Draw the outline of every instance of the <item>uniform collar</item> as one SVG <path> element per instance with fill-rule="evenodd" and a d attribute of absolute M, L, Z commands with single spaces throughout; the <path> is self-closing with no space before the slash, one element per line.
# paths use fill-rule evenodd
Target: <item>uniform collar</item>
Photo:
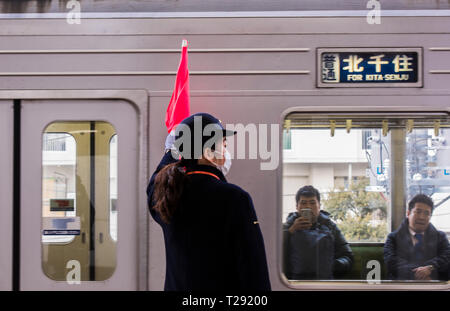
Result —
<path fill-rule="evenodd" d="M 186 169 L 187 172 L 200 171 L 201 171 L 214 174 L 215 175 L 222 181 L 227 182 L 226 178 L 225 177 L 221 171 L 215 167 L 210 165 L 201 165 L 197 164 L 193 166 Z"/>

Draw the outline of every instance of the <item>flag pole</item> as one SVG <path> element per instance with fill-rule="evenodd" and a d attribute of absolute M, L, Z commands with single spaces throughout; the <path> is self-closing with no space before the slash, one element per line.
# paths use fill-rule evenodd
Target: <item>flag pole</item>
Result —
<path fill-rule="evenodd" d="M 171 133 L 180 122 L 184 119 L 190 115 L 189 83 L 188 59 L 188 55 L 187 50 L 188 42 L 185 38 L 182 41 L 182 46 L 181 57 L 179 65 L 176 76 L 176 79 L 173 92 L 167 109 L 165 122 L 169 133 Z"/>

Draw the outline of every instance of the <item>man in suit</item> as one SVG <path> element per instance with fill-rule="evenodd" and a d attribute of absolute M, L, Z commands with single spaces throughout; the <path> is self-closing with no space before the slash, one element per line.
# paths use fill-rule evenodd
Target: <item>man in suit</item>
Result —
<path fill-rule="evenodd" d="M 388 273 L 389 278 L 395 280 L 448 280 L 448 269 L 450 254 L 450 248 L 448 240 L 445 233 L 436 229 L 430 222 L 434 206 L 433 201 L 427 196 L 423 194 L 417 194 L 409 203 L 406 218 L 398 229 L 388 235 L 384 248 L 384 258 Z"/>

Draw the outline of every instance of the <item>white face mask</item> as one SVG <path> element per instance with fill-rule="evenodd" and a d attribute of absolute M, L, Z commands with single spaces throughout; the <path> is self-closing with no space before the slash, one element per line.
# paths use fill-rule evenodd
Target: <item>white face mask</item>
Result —
<path fill-rule="evenodd" d="M 216 167 L 223 173 L 224 177 L 230 170 L 232 162 L 231 160 L 231 156 L 227 149 L 225 149 L 225 151 L 224 155 L 225 161 L 223 165 L 216 165 Z M 222 154 L 214 150 L 214 152 L 220 155 Z"/>

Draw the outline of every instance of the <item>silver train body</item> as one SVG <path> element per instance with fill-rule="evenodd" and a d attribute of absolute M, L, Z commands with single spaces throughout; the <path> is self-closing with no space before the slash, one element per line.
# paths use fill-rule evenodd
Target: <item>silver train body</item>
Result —
<path fill-rule="evenodd" d="M 208 112 L 218 117 L 226 124 L 276 124 L 281 129 L 288 114 L 297 113 L 325 115 L 343 113 L 377 114 L 410 113 L 448 113 L 450 109 L 450 14 L 448 10 L 438 10 L 432 5 L 424 10 L 401 10 L 394 6 L 382 14 L 380 24 L 367 23 L 368 9 L 323 11 L 273 10 L 239 10 L 235 1 L 235 12 L 181 12 L 133 12 L 129 6 L 126 12 L 91 12 L 82 17 L 80 24 L 68 24 L 66 13 L 48 11 L 54 1 L 48 2 L 49 8 L 30 7 L 29 15 L 6 11 L 8 1 L 2 1 L 3 11 L 0 21 L 0 79 L 1 137 L 4 151 L 1 155 L 1 213 L 0 222 L 1 264 L 4 274 L 0 281 L 1 289 L 88 290 L 162 290 L 165 272 L 164 242 L 161 230 L 148 213 L 145 189 L 149 178 L 161 159 L 167 132 L 164 123 L 166 109 L 172 93 L 182 38 L 189 41 L 189 62 L 192 112 Z M 115 271 L 110 278 L 99 281 L 83 281 L 79 284 L 49 279 L 43 272 L 40 233 L 41 228 L 42 160 L 41 140 L 43 130 L 51 122 L 80 121 L 107 121 L 116 128 L 119 143 L 118 164 L 118 232 Z M 318 87 L 318 48 L 415 48 L 421 50 L 421 87 Z M 252 197 L 264 238 L 273 290 L 287 290 L 294 287 L 283 279 L 281 268 L 281 249 L 283 152 L 278 146 L 279 165 L 273 170 L 261 170 L 262 159 L 235 159 L 228 180 L 244 188 Z M 404 284 L 370 284 L 364 281 L 348 282 L 309 282 L 300 284 L 296 289 L 404 289 Z M 20 172 L 15 171 L 13 151 L 18 132 L 14 128 L 14 103 L 21 106 L 21 145 Z M 405 209 L 394 210 L 392 226 L 397 226 Z M 449 285 L 440 283 L 426 286 L 435 289 L 446 289 Z M 19 217 L 13 207 L 21 206 Z M 424 285 L 409 285 L 419 289 Z"/>

